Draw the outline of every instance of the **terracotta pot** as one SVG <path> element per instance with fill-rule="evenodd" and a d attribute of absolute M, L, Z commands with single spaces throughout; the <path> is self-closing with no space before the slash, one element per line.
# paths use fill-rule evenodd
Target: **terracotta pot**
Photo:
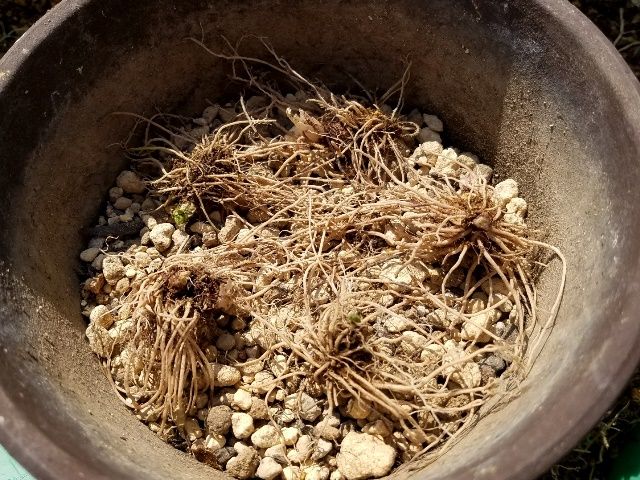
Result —
<path fill-rule="evenodd" d="M 125 139 L 132 125 L 131 119 L 110 114 L 121 110 L 150 116 L 158 110 L 196 114 L 206 103 L 229 93 L 228 67 L 185 38 L 200 37 L 213 49 L 222 49 L 222 34 L 234 42 L 244 35 L 267 36 L 275 49 L 302 72 L 340 87 L 353 75 L 371 88 L 389 86 L 400 77 L 405 57 L 413 62 L 406 101 L 442 116 L 449 134 L 448 141 L 477 153 L 495 166 L 498 177 L 516 177 L 530 205 L 530 216 L 567 255 L 569 267 L 566 293 L 556 326 L 517 398 L 482 421 L 438 461 L 412 474 L 419 479 L 532 479 L 555 461 L 589 429 L 620 391 L 640 357 L 640 220 L 640 88 L 614 48 L 590 22 L 564 0 L 397 0 L 361 2 L 352 0 L 218 0 L 65 0 L 38 22 L 0 62 L 0 440 L 34 475 L 44 479 L 209 479 L 223 476 L 160 441 L 118 401 L 85 339 L 79 304 L 78 255 L 85 240 L 81 232 L 97 215 L 105 193 L 126 163 L 116 143 Z M 546 314 L 553 296 L 555 263 L 540 283 L 540 313 Z M 261 54 L 255 43 L 248 39 L 245 53 Z"/>

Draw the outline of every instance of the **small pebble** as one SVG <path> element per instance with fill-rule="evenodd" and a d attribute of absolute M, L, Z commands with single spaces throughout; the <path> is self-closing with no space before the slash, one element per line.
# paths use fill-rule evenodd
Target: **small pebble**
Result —
<path fill-rule="evenodd" d="M 141 215 L 141 217 L 144 223 L 147 228 L 151 229 L 157 225 L 159 223 L 154 216 L 146 214 Z"/>
<path fill-rule="evenodd" d="M 273 360 L 270 365 L 272 373 L 276 376 L 280 376 L 286 373 L 287 369 L 287 356 L 279 354 L 274 356 Z"/>
<path fill-rule="evenodd" d="M 241 410 L 250 410 L 252 403 L 252 398 L 251 393 L 243 389 L 238 389 L 233 396 L 233 400 L 232 405 L 237 408 Z"/>
<path fill-rule="evenodd" d="M 260 419 L 265 420 L 269 419 L 269 412 L 267 404 L 263 399 L 252 397 L 251 400 L 251 405 L 248 413 L 255 419 Z"/>
<path fill-rule="evenodd" d="M 274 384 L 274 376 L 270 372 L 266 371 L 261 371 L 256 374 L 254 380 L 251 384 L 251 388 L 255 393 L 260 394 L 265 394 L 269 392 L 273 388 Z"/>
<path fill-rule="evenodd" d="M 130 199 L 126 197 L 122 196 L 116 200 L 113 204 L 114 207 L 120 210 L 125 210 L 130 207 L 132 203 L 133 203 L 131 199 Z"/>
<path fill-rule="evenodd" d="M 124 275 L 125 271 L 124 266 L 121 259 L 118 256 L 110 255 L 104 258 L 102 262 L 102 268 L 105 280 L 111 285 L 115 285 Z"/>
<path fill-rule="evenodd" d="M 151 263 L 152 259 L 150 255 L 146 252 L 137 252 L 134 256 L 134 260 L 136 265 L 141 268 L 145 268 L 146 267 Z"/>
<path fill-rule="evenodd" d="M 93 262 L 100 252 L 100 248 L 93 247 L 82 251 L 80 254 L 80 259 L 85 262 Z"/>
<path fill-rule="evenodd" d="M 423 120 L 423 116 L 419 111 L 419 110 L 414 108 L 407 116 L 407 120 L 411 122 L 415 123 L 419 126 L 422 124 Z"/>
<path fill-rule="evenodd" d="M 221 350 L 225 351 L 229 351 L 236 347 L 236 343 L 235 338 L 232 334 L 225 333 L 220 335 L 216 341 L 216 347 Z"/>
<path fill-rule="evenodd" d="M 199 438 L 203 436 L 203 433 L 199 426 L 198 421 L 192 418 L 190 418 L 185 421 L 184 426 L 185 432 L 188 439 L 192 442 Z"/>
<path fill-rule="evenodd" d="M 329 468 L 325 466 L 314 465 L 304 468 L 304 480 L 328 480 L 331 472 Z"/>
<path fill-rule="evenodd" d="M 283 470 L 282 466 L 274 459 L 270 457 L 266 456 L 261 460 L 256 472 L 256 476 L 264 480 L 273 480 L 281 474 Z"/>
<path fill-rule="evenodd" d="M 230 447 L 226 447 L 215 450 L 214 455 L 217 463 L 222 467 L 226 466 L 227 462 L 237 454 L 234 448 Z"/>
<path fill-rule="evenodd" d="M 230 430 L 232 422 L 232 409 L 225 405 L 210 407 L 208 414 L 206 423 L 208 432 L 211 433 L 221 435 L 226 435 Z"/>
<path fill-rule="evenodd" d="M 226 472 L 230 475 L 238 479 L 243 480 L 253 477 L 257 469 L 260 462 L 260 457 L 257 451 L 252 448 L 244 448 L 238 451 L 238 455 L 227 461 L 226 468 Z"/>
<path fill-rule="evenodd" d="M 518 185 L 516 181 L 512 179 L 508 179 L 498 183 L 494 188 L 493 197 L 500 206 L 504 207 L 513 199 L 518 196 Z"/>
<path fill-rule="evenodd" d="M 435 142 L 442 143 L 441 136 L 436 132 L 427 127 L 420 129 L 417 138 L 420 143 L 429 142 Z"/>
<path fill-rule="evenodd" d="M 424 122 L 427 126 L 429 128 L 435 132 L 442 132 L 444 128 L 443 122 L 435 115 L 424 114 L 423 117 Z"/>
<path fill-rule="evenodd" d="M 146 212 L 148 212 L 154 210 L 157 206 L 155 201 L 151 198 L 147 198 L 141 203 L 140 208 L 141 206 L 141 211 Z"/>
<path fill-rule="evenodd" d="M 171 238 L 173 243 L 176 247 L 180 248 L 184 248 L 183 245 L 187 244 L 190 238 L 189 234 L 188 234 L 182 230 L 177 229 L 172 233 Z"/>
<path fill-rule="evenodd" d="M 246 328 L 247 324 L 245 320 L 241 318 L 237 317 L 235 317 L 235 318 L 231 320 L 231 328 L 236 331 L 244 330 Z"/>
<path fill-rule="evenodd" d="M 332 441 L 326 440 L 321 438 L 317 440 L 315 448 L 311 457 L 312 460 L 316 461 L 321 459 L 325 457 L 332 451 L 333 445 Z"/>
<path fill-rule="evenodd" d="M 101 237 L 93 237 L 89 242 L 88 247 L 91 248 L 102 248 L 104 245 L 105 239 Z"/>
<path fill-rule="evenodd" d="M 314 446 L 314 440 L 312 436 L 308 435 L 301 435 L 296 444 L 295 449 L 300 456 L 302 462 L 303 461 L 309 458 L 313 452 Z"/>
<path fill-rule="evenodd" d="M 115 202 L 118 198 L 122 197 L 123 193 L 123 189 L 119 187 L 112 187 L 109 191 L 109 198 L 111 202 Z"/>
<path fill-rule="evenodd" d="M 391 446 L 386 444 L 378 438 L 369 434 L 350 432 L 343 440 L 341 444 L 340 451 L 336 457 L 339 471 L 349 480 L 358 480 L 381 477 L 387 475 L 391 470 L 396 458 L 396 450 Z"/>
<path fill-rule="evenodd" d="M 349 417 L 356 419 L 365 419 L 371 413 L 371 409 L 370 405 L 366 402 L 352 398 L 348 401 L 346 413 Z"/>
<path fill-rule="evenodd" d="M 215 363 L 217 364 L 212 364 L 215 378 L 215 382 L 216 386 L 233 386 L 241 380 L 241 372 L 236 368 L 231 366 L 219 364 Z"/>
<path fill-rule="evenodd" d="M 329 479 L 332 480 L 344 480 L 345 478 L 343 474 L 338 470 L 333 470 L 335 471 L 331 472 Z"/>
<path fill-rule="evenodd" d="M 489 356 L 481 362 L 485 365 L 489 366 L 497 372 L 503 371 L 506 367 L 506 363 L 503 358 L 502 358 L 494 354 Z"/>
<path fill-rule="evenodd" d="M 234 240 L 239 231 L 244 227 L 244 223 L 238 217 L 232 216 L 228 217 L 223 228 L 219 232 L 217 236 L 220 243 L 224 244 Z"/>
<path fill-rule="evenodd" d="M 284 480 L 301 480 L 301 471 L 299 467 L 295 466 L 288 466 L 283 468 L 282 476 Z"/>
<path fill-rule="evenodd" d="M 280 441 L 280 434 L 278 429 L 272 425 L 268 424 L 261 427 L 254 432 L 251 436 L 251 441 L 255 446 L 259 448 L 264 449 L 277 445 Z"/>
<path fill-rule="evenodd" d="M 225 446 L 226 442 L 226 438 L 224 435 L 214 434 L 208 434 L 205 439 L 205 445 L 208 450 L 215 451 L 221 449 Z"/>
<path fill-rule="evenodd" d="M 287 464 L 287 459 L 286 455 L 287 451 L 286 446 L 281 444 L 278 444 L 273 446 L 266 449 L 264 453 L 265 457 L 271 457 L 279 463 L 283 464 Z"/>
<path fill-rule="evenodd" d="M 299 429 L 295 427 L 284 427 L 281 431 L 284 441 L 285 445 L 290 446 L 295 445 L 299 437 L 300 433 Z"/>
<path fill-rule="evenodd" d="M 296 420 L 296 414 L 291 410 L 286 408 L 279 413 L 279 418 L 280 422 L 285 423 L 290 423 Z"/>
<path fill-rule="evenodd" d="M 90 321 L 95 324 L 107 329 L 111 327 L 114 323 L 115 319 L 110 311 L 105 305 L 99 305 L 94 307 L 90 315 Z"/>
<path fill-rule="evenodd" d="M 313 431 L 315 436 L 326 440 L 333 441 L 337 440 L 340 436 L 340 432 L 338 428 L 331 426 L 324 422 L 320 422 L 319 424 L 315 426 Z"/>
<path fill-rule="evenodd" d="M 485 311 L 469 317 L 463 324 L 460 335 L 463 340 L 473 340 L 480 343 L 489 341 L 492 338 L 485 331 L 490 329 L 491 325 L 500 318 L 500 312 L 494 309 L 489 309 Z"/>
<path fill-rule="evenodd" d="M 171 237 L 175 230 L 175 228 L 172 224 L 168 223 L 159 223 L 152 228 L 149 234 L 150 239 L 156 249 L 161 252 L 167 250 L 171 245 L 172 239 Z"/>
<path fill-rule="evenodd" d="M 236 438 L 241 439 L 248 438 L 253 434 L 255 430 L 253 418 L 249 415 L 245 413 L 236 413 L 238 412 L 232 414 L 231 421 L 233 434 Z"/>
<path fill-rule="evenodd" d="M 382 420 L 377 420 L 368 424 L 363 427 L 363 432 L 372 435 L 376 435 L 384 438 L 389 436 L 392 432 L 390 428 L 387 423 Z"/>
<path fill-rule="evenodd" d="M 189 228 L 189 230 L 193 233 L 202 235 L 203 234 L 209 232 L 215 232 L 215 229 L 209 224 L 201 221 L 197 221 L 192 224 Z"/>
<path fill-rule="evenodd" d="M 126 278 L 121 278 L 116 284 L 115 288 L 115 292 L 120 295 L 124 294 L 129 290 L 130 286 L 130 281 L 129 279 L 125 277 Z"/>
<path fill-rule="evenodd" d="M 144 182 L 133 172 L 129 171 L 124 171 L 119 174 L 116 181 L 117 186 L 121 188 L 123 192 L 128 193 L 136 193 L 136 194 L 144 192 L 146 187 Z"/>
<path fill-rule="evenodd" d="M 318 418 L 322 412 L 322 410 L 319 406 L 317 401 L 307 394 L 303 392 L 299 393 L 286 396 L 284 402 L 285 407 L 297 412 L 303 420 L 306 420 L 312 422 Z"/>
<path fill-rule="evenodd" d="M 429 344 L 429 340 L 425 337 L 414 331 L 406 331 L 402 333 L 401 338 L 400 346 L 404 352 L 408 355 L 413 355 L 421 351 Z M 359 418 L 357 417 L 351 417 L 354 418 Z"/>
<path fill-rule="evenodd" d="M 217 105 L 209 106 L 204 110 L 202 114 L 202 118 L 209 124 L 213 122 L 213 120 L 217 117 L 220 110 L 220 106 L 216 104 Z"/>
<path fill-rule="evenodd" d="M 91 278 L 85 281 L 84 288 L 88 291 L 94 294 L 99 294 L 101 291 L 105 283 L 104 276 L 100 274 L 99 276 Z"/>

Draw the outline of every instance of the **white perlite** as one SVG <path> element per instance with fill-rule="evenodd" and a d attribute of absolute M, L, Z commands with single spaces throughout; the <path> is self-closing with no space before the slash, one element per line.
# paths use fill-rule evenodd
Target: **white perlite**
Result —
<path fill-rule="evenodd" d="M 281 431 L 284 441 L 285 445 L 290 446 L 295 445 L 299 437 L 300 433 L 299 429 L 295 427 L 284 427 Z"/>
<path fill-rule="evenodd" d="M 150 234 L 150 238 L 154 245 L 157 250 L 161 252 L 167 250 L 171 246 L 172 240 L 172 235 L 175 231 L 175 227 L 169 223 L 161 223 L 156 225 L 151 229 Z"/>
<path fill-rule="evenodd" d="M 396 450 L 377 437 L 367 434 L 363 434 L 355 432 L 350 432 L 343 440 L 340 446 L 340 451 L 336 458 L 339 471 L 349 480 L 357 480 L 381 477 L 388 474 L 393 466 L 396 456 Z"/>
<path fill-rule="evenodd" d="M 252 400 L 251 393 L 247 391 L 242 389 L 238 389 L 233 396 L 233 401 L 232 405 L 242 410 L 249 410 L 252 404 Z"/>
<path fill-rule="evenodd" d="M 124 275 L 125 272 L 123 263 L 119 257 L 110 255 L 104 258 L 102 264 L 102 268 L 105 280 L 111 285 L 115 285 Z"/>
<path fill-rule="evenodd" d="M 239 439 L 244 439 L 250 437 L 255 430 L 253 418 L 249 415 L 245 413 L 233 413 L 231 418 L 232 426 L 232 430 L 235 437 Z"/>
<path fill-rule="evenodd" d="M 115 319 L 108 308 L 103 305 L 97 305 L 91 312 L 90 317 L 90 321 L 95 324 L 106 329 L 110 328 L 114 324 Z"/>
<path fill-rule="evenodd" d="M 287 451 L 286 446 L 282 444 L 278 444 L 273 446 L 266 449 L 264 453 L 265 457 L 270 457 L 279 463 L 283 465 L 287 463 L 287 457 L 286 455 Z"/>
<path fill-rule="evenodd" d="M 265 425 L 256 430 L 251 436 L 251 441 L 256 447 L 265 449 L 273 446 L 279 443 L 280 439 L 280 435 L 278 429 L 272 425 Z"/>
<path fill-rule="evenodd" d="M 317 401 L 307 394 L 303 392 L 302 393 L 289 395 L 285 398 L 284 403 L 285 407 L 293 411 L 298 411 L 301 418 L 308 421 L 314 421 L 319 417 L 323 410 L 318 406 Z"/>
<path fill-rule="evenodd" d="M 493 197 L 500 205 L 505 206 L 514 198 L 518 196 L 518 184 L 512 179 L 508 179 L 496 184 L 494 190 Z"/>
<path fill-rule="evenodd" d="M 277 461 L 272 458 L 267 456 L 262 459 L 260 463 L 256 472 L 256 476 L 264 480 L 271 480 L 277 477 L 282 473 L 283 469 L 281 465 Z"/>
<path fill-rule="evenodd" d="M 284 480 L 300 480 L 301 476 L 301 472 L 299 467 L 295 466 L 286 466 L 288 467 L 284 467 L 282 474 Z"/>
<path fill-rule="evenodd" d="M 236 368 L 231 366 L 219 364 L 213 364 L 213 370 L 215 377 L 215 382 L 217 386 L 233 386 L 241 380 L 241 372 Z"/>

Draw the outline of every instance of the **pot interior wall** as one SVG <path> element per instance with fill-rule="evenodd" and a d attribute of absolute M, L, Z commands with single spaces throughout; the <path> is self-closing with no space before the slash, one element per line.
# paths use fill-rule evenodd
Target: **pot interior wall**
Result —
<path fill-rule="evenodd" d="M 92 222 L 110 185 L 125 164 L 118 143 L 126 138 L 133 124 L 130 118 L 111 114 L 117 110 L 147 115 L 160 111 L 195 114 L 230 91 L 228 66 L 185 38 L 200 37 L 215 51 L 223 48 L 222 35 L 235 43 L 243 34 L 263 36 L 298 70 L 338 87 L 348 86 L 351 74 L 372 89 L 384 89 L 400 78 L 407 58 L 411 61 L 411 76 L 406 93 L 407 105 L 426 108 L 443 118 L 450 143 L 478 153 L 482 159 L 494 164 L 499 178 L 516 177 L 530 205 L 530 216 L 565 253 L 569 267 L 565 299 L 556 326 L 520 394 L 504 408 L 482 420 L 473 432 L 421 473 L 431 478 L 514 478 L 534 474 L 545 466 L 537 460 L 548 454 L 557 456 L 602 412 L 580 409 L 587 391 L 594 397 L 607 396 L 608 378 L 615 370 L 628 371 L 614 350 L 628 348 L 639 336 L 624 300 L 632 286 L 627 266 L 636 265 L 638 227 L 624 210 L 639 205 L 638 192 L 630 189 L 638 182 L 637 145 L 619 112 L 618 95 L 593 68 L 587 49 L 556 24 L 549 9 L 533 2 L 413 1 L 290 1 L 192 2 L 119 0 L 111 2 L 76 2 L 70 23 L 50 32 L 0 94 L 0 210 L 0 261 L 3 266 L 0 300 L 0 379 L 9 401 L 29 418 L 32 425 L 81 462 L 91 478 L 137 478 L 210 479 L 222 476 L 157 440 L 117 399 L 84 338 L 84 320 L 80 317 L 77 266 L 84 239 L 81 230 Z M 555 263 L 540 284 L 541 317 L 549 312 L 559 269 Z M 242 52 L 265 56 L 255 39 L 246 38 Z M 35 464 L 37 455 L 18 438 L 13 443 Z M 508 456 L 511 470 L 498 470 Z M 13 55 L 27 44 L 29 39 L 17 43 Z M 583 426 L 567 435 L 582 420 Z"/>

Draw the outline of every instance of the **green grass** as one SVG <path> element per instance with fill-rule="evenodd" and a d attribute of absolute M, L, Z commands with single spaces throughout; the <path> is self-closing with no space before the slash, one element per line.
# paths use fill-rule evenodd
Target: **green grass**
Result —
<path fill-rule="evenodd" d="M 635 454 L 640 451 L 640 445 L 636 445 L 638 437 L 640 422 L 640 371 L 636 371 L 632 381 L 608 412 L 604 415 L 600 421 L 569 454 L 542 476 L 540 480 L 621 480 L 626 479 L 630 480 L 635 477 L 626 475 L 626 471 L 633 471 L 640 476 L 640 465 L 633 463 L 634 458 L 640 460 L 640 455 Z M 624 457 L 629 457 L 629 461 L 621 462 Z"/>

